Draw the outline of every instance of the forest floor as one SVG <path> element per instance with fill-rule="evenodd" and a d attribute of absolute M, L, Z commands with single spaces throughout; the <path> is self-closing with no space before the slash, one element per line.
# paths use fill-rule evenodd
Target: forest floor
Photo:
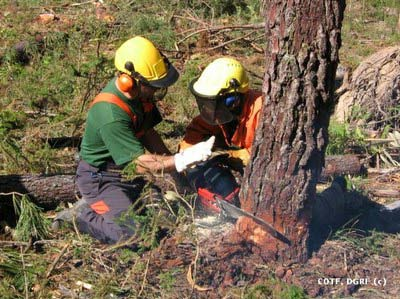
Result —
<path fill-rule="evenodd" d="M 351 226 L 344 226 L 330 235 L 305 263 L 284 264 L 262 260 L 256 245 L 246 242 L 231 242 L 237 238 L 235 221 L 202 212 L 196 209 L 185 213 L 179 224 L 168 227 L 167 222 L 158 217 L 159 230 L 142 230 L 143 235 L 139 237 L 142 247 L 135 251 L 119 246 L 109 246 L 100 244 L 89 237 L 81 234 L 72 226 L 61 231 L 51 233 L 51 237 L 33 244 L 13 242 L 6 236 L 10 243 L 1 243 L 2 251 L 1 258 L 10 258 L 3 264 L 17 265 L 21 263 L 28 281 L 32 280 L 37 282 L 31 285 L 28 293 L 34 298 L 107 298 L 305 298 L 309 297 L 330 298 L 397 298 L 400 291 L 400 273 L 396 270 L 400 265 L 400 234 L 390 234 L 377 230 L 366 232 Z M 374 200 L 383 204 L 389 201 L 381 198 Z M 12 287 L 24 287 L 24 280 Z M 47 216 L 52 218 L 55 212 L 49 211 Z M 387 188 L 400 187 L 390 183 Z M 320 185 L 321 190 L 328 185 Z M 157 234 L 153 240 L 151 234 Z"/>

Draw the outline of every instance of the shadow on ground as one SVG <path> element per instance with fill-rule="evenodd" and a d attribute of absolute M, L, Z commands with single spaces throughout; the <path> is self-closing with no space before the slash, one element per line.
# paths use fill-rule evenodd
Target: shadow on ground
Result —
<path fill-rule="evenodd" d="M 309 253 L 317 252 L 321 246 L 333 233 L 342 228 L 352 228 L 367 235 L 374 231 L 389 233 L 394 234 L 400 232 L 400 201 L 396 201 L 388 205 L 382 205 L 370 200 L 368 197 L 356 191 L 347 191 L 345 179 L 341 177 L 337 177 L 332 183 L 332 185 L 317 196 L 313 208 L 309 242 Z"/>

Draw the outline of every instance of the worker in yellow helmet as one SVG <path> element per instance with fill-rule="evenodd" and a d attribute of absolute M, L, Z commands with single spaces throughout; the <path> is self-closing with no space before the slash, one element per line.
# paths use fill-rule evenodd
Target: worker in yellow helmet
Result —
<path fill-rule="evenodd" d="M 76 183 L 83 198 L 73 208 L 60 212 L 55 219 L 54 224 L 55 229 L 61 221 L 70 221 L 75 216 L 79 229 L 106 243 L 113 243 L 127 239 L 134 234 L 135 226 L 132 219 L 120 218 L 139 196 L 145 184 L 144 179 L 136 179 L 130 183 L 122 182 L 118 171 L 131 162 L 135 164 L 137 173 L 164 171 L 176 171 L 181 172 L 189 166 L 206 159 L 210 156 L 214 138 L 201 142 L 190 149 L 172 155 L 154 128 L 162 119 L 155 103 L 166 95 L 167 88 L 176 82 L 179 76 L 178 72 L 163 54 L 147 38 L 136 36 L 123 43 L 115 53 L 115 66 L 118 73 L 93 100 L 87 115 L 86 126 L 82 141 Z"/>
<path fill-rule="evenodd" d="M 211 62 L 203 71 L 200 76 L 192 81 L 189 87 L 196 100 L 200 113 L 188 126 L 183 140 L 180 144 L 180 150 L 184 151 L 203 141 L 207 140 L 211 136 L 215 136 L 215 147 L 221 149 L 225 156 L 220 156 L 199 164 L 195 167 L 188 168 L 185 172 L 189 181 L 197 192 L 201 205 L 208 211 L 220 212 L 220 208 L 216 204 L 215 196 L 234 203 L 238 204 L 239 185 L 234 176 L 232 171 L 242 172 L 245 165 L 249 162 L 251 148 L 263 100 L 262 93 L 249 88 L 249 80 L 243 65 L 235 59 L 230 57 L 222 57 Z"/>

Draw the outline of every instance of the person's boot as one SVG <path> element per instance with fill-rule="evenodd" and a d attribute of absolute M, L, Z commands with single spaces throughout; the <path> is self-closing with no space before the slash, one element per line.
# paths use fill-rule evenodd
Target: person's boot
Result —
<path fill-rule="evenodd" d="M 53 221 L 52 225 L 52 229 L 54 230 L 58 230 L 64 222 L 65 223 L 72 223 L 73 219 L 84 209 L 90 207 L 84 199 L 79 199 L 71 208 L 63 210 L 58 213 L 57 214 Z"/>

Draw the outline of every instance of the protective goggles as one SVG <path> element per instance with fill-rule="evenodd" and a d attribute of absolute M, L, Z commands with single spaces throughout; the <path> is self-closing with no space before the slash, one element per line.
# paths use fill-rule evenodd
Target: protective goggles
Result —
<path fill-rule="evenodd" d="M 150 82 L 146 80 L 140 80 L 139 78 L 139 83 L 143 86 L 144 86 L 152 90 L 153 94 L 153 100 L 155 101 L 159 101 L 163 99 L 166 96 L 168 89 L 167 87 L 156 87 L 148 83 Z"/>

